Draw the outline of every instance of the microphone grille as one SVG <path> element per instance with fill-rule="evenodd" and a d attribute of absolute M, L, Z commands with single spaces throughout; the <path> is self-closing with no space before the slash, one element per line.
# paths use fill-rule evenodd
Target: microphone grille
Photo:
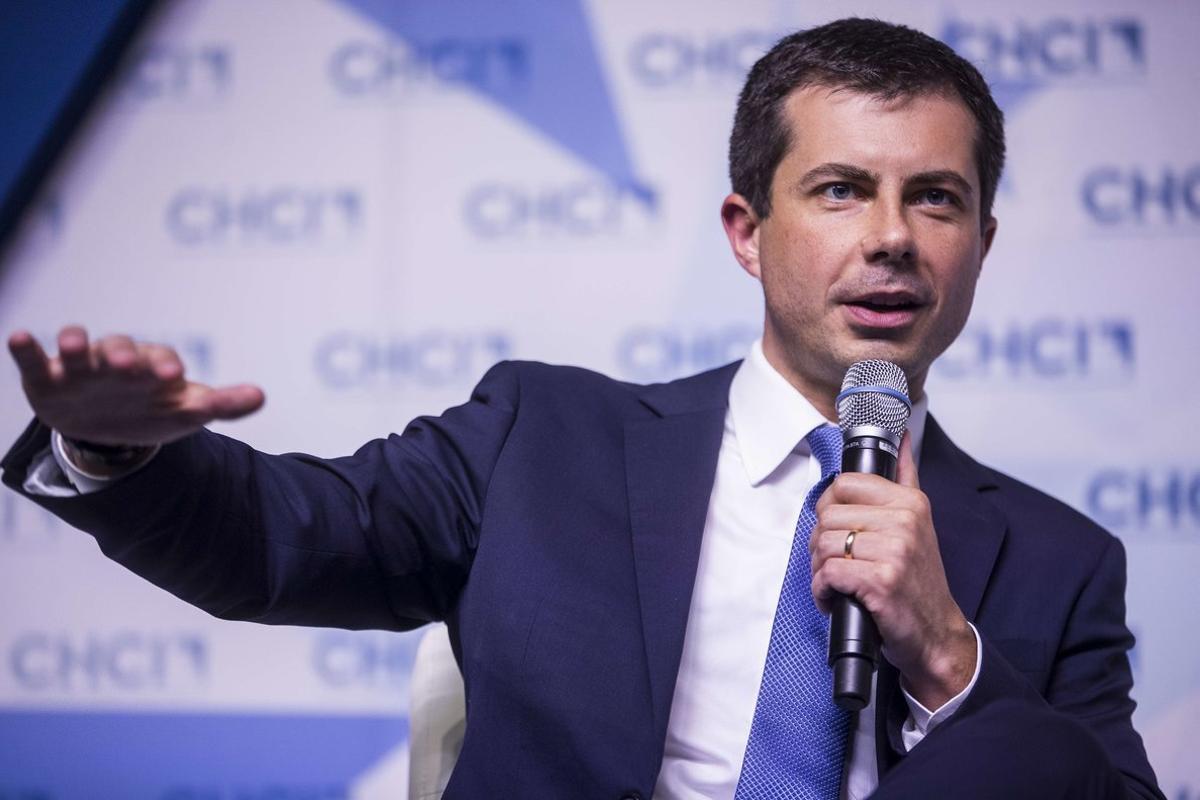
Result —
<path fill-rule="evenodd" d="M 906 428 L 911 409 L 911 402 L 908 397 L 908 383 L 903 370 L 894 363 L 882 360 L 863 360 L 855 363 L 847 370 L 837 402 L 839 426 L 844 433 L 852 428 L 867 426 L 883 428 L 893 435 L 898 443 Z"/>

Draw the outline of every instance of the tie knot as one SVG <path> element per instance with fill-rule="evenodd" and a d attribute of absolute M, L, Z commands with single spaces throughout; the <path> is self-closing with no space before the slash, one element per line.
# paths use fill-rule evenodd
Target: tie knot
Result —
<path fill-rule="evenodd" d="M 810 447 L 812 454 L 817 460 L 821 467 L 821 475 L 823 479 L 840 471 L 841 458 L 843 447 L 843 438 L 841 430 L 837 427 L 830 424 L 825 424 L 814 429 L 805 437 Z"/>

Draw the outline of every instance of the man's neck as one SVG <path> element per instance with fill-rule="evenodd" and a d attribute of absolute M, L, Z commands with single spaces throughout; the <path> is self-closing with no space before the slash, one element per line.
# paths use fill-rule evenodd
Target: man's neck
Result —
<path fill-rule="evenodd" d="M 769 364 L 793 386 L 815 408 L 828 420 L 836 424 L 838 420 L 836 405 L 836 398 L 841 390 L 841 379 L 831 384 L 815 378 L 806 377 L 793 368 L 770 336 L 763 336 L 763 352 Z M 923 398 L 923 387 L 927 372 L 907 376 L 910 400 L 915 403 Z"/>

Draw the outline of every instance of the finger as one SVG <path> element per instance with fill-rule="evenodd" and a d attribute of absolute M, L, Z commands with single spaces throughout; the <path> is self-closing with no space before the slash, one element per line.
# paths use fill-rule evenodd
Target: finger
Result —
<path fill-rule="evenodd" d="M 818 572 L 826 561 L 833 559 L 843 559 L 875 562 L 894 558 L 897 551 L 901 549 L 887 535 L 872 531 L 854 529 L 846 530 L 828 530 L 813 539 L 812 556 L 812 572 Z M 847 555 L 847 542 L 852 544 Z M 850 539 L 851 530 L 855 533 L 853 540 Z"/>
<path fill-rule="evenodd" d="M 876 579 L 877 568 L 872 563 L 855 560 L 831 559 L 818 571 L 814 574 L 811 583 L 814 602 L 822 614 L 829 614 L 835 598 L 839 593 L 855 597 L 867 605 L 863 600 L 863 595 Z"/>
<path fill-rule="evenodd" d="M 809 541 L 809 552 L 815 556 L 818 552 L 818 543 L 826 533 L 839 533 L 844 535 L 848 530 L 871 531 L 881 531 L 890 529 L 897 525 L 895 509 L 874 506 L 833 504 L 818 512 L 817 521 L 812 530 Z"/>
<path fill-rule="evenodd" d="M 901 486 L 880 476 L 866 473 L 843 473 L 837 477 L 823 494 L 817 506 L 818 515 L 826 512 L 828 508 L 834 505 L 858 505 L 878 506 L 901 504 L 912 494 L 911 488 Z"/>
<path fill-rule="evenodd" d="M 167 346 L 152 344 L 140 345 L 141 351 L 155 377 L 164 382 L 172 382 L 182 379 L 185 371 L 182 362 L 175 350 Z"/>
<path fill-rule="evenodd" d="M 8 341 L 9 349 L 18 367 L 23 381 L 30 387 L 39 388 L 50 383 L 52 379 L 49 360 L 40 344 L 29 332 L 21 330 L 12 334 Z"/>
<path fill-rule="evenodd" d="M 911 512 L 906 509 L 899 509 L 889 506 L 880 506 L 849 504 L 832 504 L 819 514 L 813 532 L 824 530 L 848 530 L 852 529 L 878 531 L 885 531 L 901 528 L 911 522 Z"/>
<path fill-rule="evenodd" d="M 897 473 L 897 483 L 903 486 L 914 489 L 920 489 L 918 471 L 914 457 L 911 431 L 906 431 L 900 445 L 899 451 Z"/>
<path fill-rule="evenodd" d="M 59 355 L 65 374 L 68 378 L 79 377 L 93 371 L 86 330 L 80 326 L 65 326 L 58 335 L 58 341 Z"/>
<path fill-rule="evenodd" d="M 912 562 L 918 550 L 910 538 L 885 532 L 852 528 L 840 530 L 827 530 L 814 537 L 811 550 L 811 569 L 813 573 L 819 571 L 828 560 L 850 560 L 901 566 Z M 849 537 L 853 530 L 854 538 Z"/>
<path fill-rule="evenodd" d="M 258 410 L 265 403 L 265 394 L 259 387 L 248 384 L 244 384 L 212 390 L 209 400 L 212 419 L 231 420 L 245 416 Z"/>
<path fill-rule="evenodd" d="M 138 352 L 132 340 L 128 336 L 118 335 L 111 335 L 102 338 L 94 345 L 99 367 L 108 369 L 121 374 L 129 374 L 138 371 L 139 361 Z"/>

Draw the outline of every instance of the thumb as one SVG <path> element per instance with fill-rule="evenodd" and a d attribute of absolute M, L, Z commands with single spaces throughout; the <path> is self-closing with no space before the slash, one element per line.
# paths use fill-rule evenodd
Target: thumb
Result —
<path fill-rule="evenodd" d="M 906 431 L 902 439 L 899 450 L 897 473 L 897 483 L 903 486 L 920 490 L 918 473 L 913 454 L 912 436 L 911 431 Z"/>
<path fill-rule="evenodd" d="M 258 410 L 265 403 L 265 395 L 259 387 L 247 384 L 243 384 L 213 390 L 209 400 L 211 414 L 214 419 L 225 420 L 232 420 L 245 416 Z"/>

